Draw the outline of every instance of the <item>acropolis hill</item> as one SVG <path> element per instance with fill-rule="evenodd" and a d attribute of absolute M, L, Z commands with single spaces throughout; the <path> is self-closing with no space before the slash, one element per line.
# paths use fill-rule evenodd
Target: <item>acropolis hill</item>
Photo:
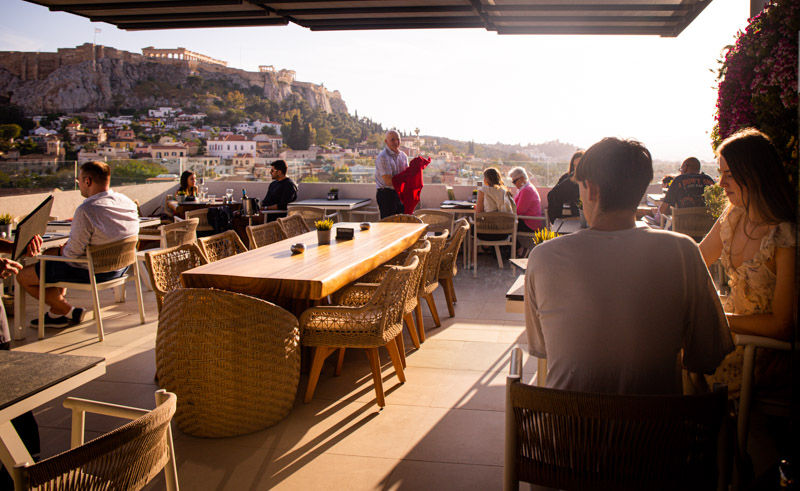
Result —
<path fill-rule="evenodd" d="M 347 108 L 338 91 L 330 91 L 321 85 L 296 81 L 293 70 L 275 70 L 270 66 L 261 66 L 258 73 L 227 67 L 227 63 L 183 48 L 168 49 L 149 47 L 143 49 L 143 55 L 87 43 L 75 48 L 60 48 L 54 53 L 26 52 L 0 52 L 0 102 L 19 106 L 29 113 L 65 112 L 85 110 L 106 110 L 116 107 L 140 109 L 159 106 L 179 106 L 193 102 L 187 99 L 191 94 L 179 90 L 165 91 L 145 91 L 136 89 L 144 82 L 153 81 L 179 88 L 186 87 L 190 76 L 198 76 L 205 80 L 212 80 L 243 88 L 258 88 L 265 98 L 279 102 L 295 94 L 307 101 L 312 108 L 320 108 L 328 112 L 347 112 Z"/>

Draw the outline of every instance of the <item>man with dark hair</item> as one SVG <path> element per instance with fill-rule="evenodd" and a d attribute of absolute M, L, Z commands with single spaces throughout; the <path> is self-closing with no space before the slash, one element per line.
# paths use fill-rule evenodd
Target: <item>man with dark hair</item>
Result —
<path fill-rule="evenodd" d="M 287 163 L 283 160 L 276 160 L 271 165 L 270 173 L 273 180 L 269 186 L 267 194 L 264 199 L 262 205 L 265 210 L 280 210 L 287 211 L 289 203 L 297 200 L 297 186 L 290 178 L 286 176 L 287 170 Z M 280 217 L 284 217 L 288 213 L 271 213 L 267 215 L 267 221 L 271 222 Z"/>
<path fill-rule="evenodd" d="M 110 168 L 105 162 L 88 162 L 82 165 L 77 182 L 82 196 L 86 199 L 74 212 L 69 238 L 61 252 L 63 256 L 74 258 L 86 256 L 86 246 L 106 244 L 138 235 L 139 231 L 138 211 L 135 203 L 126 196 L 115 192 L 110 187 Z M 51 287 L 45 291 L 45 302 L 50 308 L 50 312 L 45 314 L 45 327 L 62 328 L 82 322 L 87 312 L 82 308 L 75 308 L 67 302 L 64 296 L 64 289 Z M 48 282 L 68 281 L 73 282 L 89 283 L 88 265 L 84 263 L 71 263 L 50 261 L 46 263 L 46 278 Z M 35 298 L 39 299 L 39 264 L 24 267 L 18 276 L 19 284 Z M 122 276 L 127 268 L 120 270 L 95 274 L 96 281 L 105 281 Z M 38 327 L 38 319 L 33 319 L 30 327 Z"/>
<path fill-rule="evenodd" d="M 701 165 L 699 160 L 694 157 L 690 157 L 682 162 L 680 169 L 680 174 L 672 180 L 665 197 L 659 209 L 662 214 L 671 215 L 671 207 L 683 208 L 694 207 L 705 207 L 705 202 L 703 196 L 704 188 L 714 184 L 714 180 L 706 174 L 701 172 Z"/>
<path fill-rule="evenodd" d="M 525 315 L 530 354 L 548 360 L 547 387 L 576 391 L 636 394 L 672 394 L 682 392 L 677 362 L 681 353 L 683 366 L 693 373 L 711 373 L 733 348 L 733 342 L 717 295 L 696 243 L 688 237 L 670 232 L 635 226 L 637 206 L 653 176 L 650 152 L 640 142 L 606 138 L 586 151 L 575 172 L 585 215 L 590 228 L 539 244 L 530 254 L 525 281 Z M 659 295 L 654 296 L 650 287 L 656 281 Z"/>

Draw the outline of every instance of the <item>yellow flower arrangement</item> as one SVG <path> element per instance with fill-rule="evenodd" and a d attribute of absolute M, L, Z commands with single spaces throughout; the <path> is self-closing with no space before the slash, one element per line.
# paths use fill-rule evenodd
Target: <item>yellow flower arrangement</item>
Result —
<path fill-rule="evenodd" d="M 325 219 L 323 220 L 315 221 L 314 224 L 316 229 L 322 231 L 328 231 L 332 229 L 334 223 L 332 219 Z"/>
<path fill-rule="evenodd" d="M 555 238 L 560 234 L 557 234 L 551 230 L 545 229 L 541 229 L 536 231 L 532 239 L 534 243 L 534 245 L 538 245 L 546 241 Z"/>

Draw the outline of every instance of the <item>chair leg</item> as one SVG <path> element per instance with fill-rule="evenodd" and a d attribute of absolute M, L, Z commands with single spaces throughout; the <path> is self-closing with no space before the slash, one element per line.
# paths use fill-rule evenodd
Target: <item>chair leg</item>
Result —
<path fill-rule="evenodd" d="M 395 367 L 396 374 L 401 383 L 405 383 L 406 379 L 405 378 L 403 367 L 398 348 L 396 338 L 389 341 L 385 346 L 389 353 L 394 369 Z"/>
<path fill-rule="evenodd" d="M 473 273 L 473 278 L 477 278 L 477 255 L 478 243 L 477 238 L 473 241 L 472 245 Z"/>
<path fill-rule="evenodd" d="M 45 334 L 44 325 L 45 303 L 45 296 L 46 290 L 45 285 L 46 283 L 44 262 L 40 262 L 39 292 L 38 319 L 39 317 L 38 332 L 38 339 L 44 339 L 44 332 Z"/>
<path fill-rule="evenodd" d="M 403 315 L 405 323 L 410 335 L 413 344 L 416 349 L 420 349 L 420 341 L 413 317 L 410 312 Z"/>
<path fill-rule="evenodd" d="M 498 267 L 501 269 L 505 268 L 504 267 L 500 250 L 500 246 L 495 245 L 494 247 L 498 263 Z"/>
<path fill-rule="evenodd" d="M 308 403 L 311 402 L 321 371 L 325 358 L 331 353 L 332 349 L 327 347 L 320 346 L 315 348 L 314 355 L 307 388 L 306 394 L 304 399 L 304 403 Z"/>
<path fill-rule="evenodd" d="M 338 377 L 341 373 L 345 354 L 346 348 L 340 348 L 339 351 L 337 362 L 335 370 L 334 375 Z"/>
<path fill-rule="evenodd" d="M 382 383 L 382 379 L 380 369 L 379 356 L 377 348 L 366 348 L 365 352 L 369 361 L 372 373 L 375 388 L 377 403 L 379 407 L 385 407 L 385 401 Z"/>
<path fill-rule="evenodd" d="M 454 286 L 453 279 L 451 278 L 447 278 L 446 281 L 450 286 L 451 293 L 453 302 L 454 304 L 458 302 L 457 295 Z"/>
<path fill-rule="evenodd" d="M 424 343 L 425 339 L 425 333 L 420 300 L 418 298 L 418 303 L 415 309 L 416 319 L 416 324 L 420 343 Z"/>
<path fill-rule="evenodd" d="M 141 279 L 138 267 L 134 267 L 134 278 L 136 291 L 141 324 L 145 324 L 146 321 L 145 316 L 144 306 L 143 293 L 141 285 Z"/>
<path fill-rule="evenodd" d="M 395 339 L 399 353 L 399 354 L 403 368 L 406 368 L 406 356 L 404 343 L 403 334 L 402 330 Z"/>
<path fill-rule="evenodd" d="M 455 303 L 454 296 L 454 292 L 453 288 L 452 279 L 448 278 L 443 278 L 445 279 L 440 279 L 440 283 L 442 286 L 444 292 L 449 313 L 450 317 L 455 317 L 454 304 Z"/>
<path fill-rule="evenodd" d="M 99 341 L 104 341 L 104 331 L 100 310 L 99 297 L 96 285 L 92 280 L 92 291 L 93 307 L 98 334 Z"/>
<path fill-rule="evenodd" d="M 439 317 L 437 308 L 432 293 L 425 294 L 425 299 L 428 305 L 432 315 L 436 327 L 441 327 L 441 323 Z"/>

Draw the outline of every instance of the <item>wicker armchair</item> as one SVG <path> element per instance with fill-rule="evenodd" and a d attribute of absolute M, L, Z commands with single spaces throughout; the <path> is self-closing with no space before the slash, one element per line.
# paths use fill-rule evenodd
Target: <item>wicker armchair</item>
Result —
<path fill-rule="evenodd" d="M 355 290 L 352 297 L 345 292 L 340 298 L 346 305 L 310 308 L 301 315 L 302 345 L 315 347 L 307 390 L 304 400 L 308 404 L 312 399 L 323 364 L 328 355 L 341 348 L 361 348 L 365 349 L 371 367 L 378 406 L 383 407 L 385 403 L 380 366 L 378 347 L 383 346 L 387 348 L 397 376 L 401 383 L 406 381 L 396 339 L 402 332 L 403 303 L 412 273 L 419 266 L 419 259 L 413 258 L 407 267 L 396 266 L 390 269 L 382 283 L 374 289 L 369 301 L 363 302 L 363 289 Z"/>
<path fill-rule="evenodd" d="M 506 389 L 506 417 L 504 490 L 518 489 L 520 481 L 561 489 L 692 489 L 703 490 L 714 489 L 725 482 L 724 473 L 727 468 L 723 447 L 727 397 L 726 386 L 709 394 L 693 396 L 652 396 L 580 393 L 532 386 L 522 383 L 522 350 L 514 347 Z"/>
<path fill-rule="evenodd" d="M 710 230 L 714 224 L 715 220 L 706 207 L 701 207 L 679 208 L 672 207 L 672 231 L 687 235 L 700 242 Z"/>
<path fill-rule="evenodd" d="M 234 230 L 229 230 L 222 233 L 198 239 L 198 244 L 203 254 L 209 262 L 214 262 L 249 250 L 244 245 Z"/>
<path fill-rule="evenodd" d="M 161 313 L 164 294 L 182 287 L 180 280 L 180 274 L 185 271 L 209 263 L 199 248 L 196 244 L 185 244 L 175 247 L 146 252 L 145 257 L 146 267 L 151 280 L 152 289 L 155 293 L 159 315 Z"/>
<path fill-rule="evenodd" d="M 196 229 L 196 233 L 200 236 L 206 236 L 214 232 L 214 228 L 210 224 L 208 220 L 208 208 L 201 208 L 201 209 L 186 211 L 185 214 L 185 219 L 187 220 L 195 218 L 199 220 L 198 225 Z"/>
<path fill-rule="evenodd" d="M 503 269 L 503 263 L 499 247 L 507 245 L 511 247 L 511 259 L 516 258 L 516 252 L 517 217 L 515 213 L 499 212 L 483 212 L 475 214 L 473 250 L 473 277 L 477 278 L 477 254 L 478 248 L 482 245 L 488 245 L 494 247 L 499 268 Z M 496 239 L 481 239 L 478 234 L 489 234 L 505 237 Z M 512 273 L 514 268 L 512 264 Z"/>
<path fill-rule="evenodd" d="M 310 206 L 291 206 L 288 210 L 288 216 L 299 215 L 303 218 L 309 231 L 315 229 L 315 224 L 313 222 L 329 218 L 336 222 L 338 221 L 339 217 L 338 211 L 326 216 L 324 209 Z"/>
<path fill-rule="evenodd" d="M 418 257 L 419 265 L 412 274 L 409 280 L 404 306 L 403 318 L 415 348 L 420 349 L 420 341 L 417 329 L 414 322 L 413 314 L 418 304 L 417 296 L 425 269 L 425 263 L 431 248 L 431 243 L 426 239 L 422 239 L 405 257 L 404 265 L 409 265 L 414 257 Z M 342 304 L 342 298 L 346 293 L 349 298 L 348 304 L 352 305 L 356 300 L 354 293 L 360 289 L 365 291 L 362 297 L 364 303 L 368 302 L 378 283 L 382 282 L 393 266 L 387 264 L 381 266 L 362 278 L 367 281 L 359 279 L 359 283 L 354 284 L 333 295 L 333 303 Z M 399 345 L 398 347 L 403 365 L 405 369 L 405 351 L 402 336 L 397 337 Z M 337 366 L 337 373 L 342 367 Z"/>
<path fill-rule="evenodd" d="M 384 218 L 379 221 L 383 222 L 404 223 L 424 223 L 422 219 L 414 215 L 396 214 Z"/>
<path fill-rule="evenodd" d="M 420 210 L 415 210 L 413 214 L 421 219 L 425 223 L 429 225 L 427 231 L 430 233 L 440 233 L 446 230 L 453 230 L 454 214 L 450 212 L 434 209 L 418 209 Z"/>
<path fill-rule="evenodd" d="M 457 273 L 457 259 L 460 247 L 470 227 L 465 217 L 458 220 L 455 224 L 454 234 L 447 243 L 443 252 L 439 272 L 439 280 L 443 289 L 450 317 L 454 317 L 455 313 L 454 309 L 454 305 L 457 301 L 453 280 L 454 277 Z"/>
<path fill-rule="evenodd" d="M 180 429 L 190 435 L 213 438 L 234 436 L 258 431 L 281 421 L 292 409 L 298 386 L 300 373 L 299 333 L 297 317 L 267 301 L 231 292 L 209 289 L 178 289 L 166 294 L 160 318 L 155 348 L 157 375 L 160 385 L 178 395 L 178 406 L 175 419 Z"/>
<path fill-rule="evenodd" d="M 200 220 L 196 218 L 189 219 L 159 226 L 153 231 L 146 231 L 149 233 L 143 233 L 140 229 L 139 240 L 159 241 L 159 247 L 164 248 L 177 246 L 197 242 L 196 230 Z"/>
<path fill-rule="evenodd" d="M 416 313 L 417 327 L 420 341 L 424 342 L 426 339 L 422 315 L 421 301 L 425 299 L 433 318 L 436 327 L 440 327 L 441 323 L 433 296 L 433 293 L 438 286 L 438 279 L 440 268 L 442 253 L 445 246 L 449 231 L 445 230 L 442 235 L 427 237 L 431 244 L 430 252 L 426 259 L 422 276 L 418 292 L 418 302 L 415 309 Z"/>
<path fill-rule="evenodd" d="M 81 258 L 43 255 L 36 257 L 42 263 L 39 281 L 39 306 L 38 339 L 44 339 L 45 289 L 52 287 L 77 289 L 92 292 L 94 318 L 97 326 L 99 340 L 104 341 L 104 333 L 99 301 L 98 291 L 111 288 L 117 288 L 116 301 L 122 303 L 125 299 L 125 282 L 134 280 L 136 290 L 141 324 L 145 323 L 144 304 L 136 253 L 138 237 L 133 236 L 115 242 L 99 245 L 91 245 L 86 248 L 86 256 Z M 88 268 L 90 283 L 60 282 L 48 283 L 45 274 L 45 261 L 55 261 L 86 264 Z M 133 266 L 120 277 L 100 282 L 96 280 L 95 275 L 127 268 Z"/>
<path fill-rule="evenodd" d="M 246 230 L 249 242 L 250 249 L 253 249 L 274 243 L 288 238 L 279 221 L 274 221 L 262 224 L 247 226 Z"/>
<path fill-rule="evenodd" d="M 294 215 L 290 216 L 284 217 L 277 219 L 286 234 L 289 238 L 304 234 L 309 232 L 312 230 L 306 223 L 301 215 Z"/>
<path fill-rule="evenodd" d="M 20 465 L 13 469 L 16 490 L 100 490 L 111 489 L 128 490 L 141 489 L 163 469 L 165 473 L 166 488 L 170 491 L 178 489 L 177 475 L 170 423 L 176 409 L 176 395 L 159 389 L 155 394 L 157 406 L 153 411 L 69 397 L 64 402 L 64 406 L 73 410 L 72 449 L 30 465 Z M 134 420 L 124 425 L 84 444 L 84 412 Z"/>

